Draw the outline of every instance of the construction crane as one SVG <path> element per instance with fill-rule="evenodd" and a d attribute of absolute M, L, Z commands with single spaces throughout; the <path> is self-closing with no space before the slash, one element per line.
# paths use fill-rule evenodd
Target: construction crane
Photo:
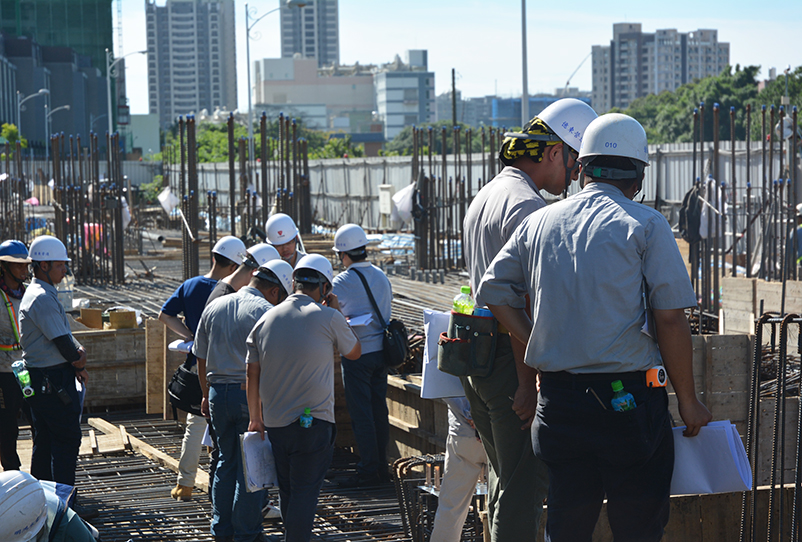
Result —
<path fill-rule="evenodd" d="M 592 55 L 592 51 L 583 59 L 574 71 L 569 77 L 562 92 L 561 97 L 563 97 L 567 94 L 570 82 L 573 77 L 579 70 L 587 59 Z"/>

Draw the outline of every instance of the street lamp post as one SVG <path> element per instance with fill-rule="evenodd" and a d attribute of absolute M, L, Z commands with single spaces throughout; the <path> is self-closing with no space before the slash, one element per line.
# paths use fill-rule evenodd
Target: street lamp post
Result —
<path fill-rule="evenodd" d="M 113 132 L 112 100 L 111 83 L 112 71 L 117 64 L 125 58 L 131 55 L 138 54 L 147 54 L 147 50 L 132 52 L 124 55 L 112 61 L 112 52 L 107 48 L 105 49 L 106 57 L 107 91 L 107 106 L 108 128 L 109 137 Z M 116 71 L 115 73 L 115 79 L 117 76 Z"/>
<path fill-rule="evenodd" d="M 251 22 L 250 23 L 251 13 L 247 3 L 245 4 L 246 18 L 246 51 L 247 73 L 248 95 L 248 126 L 249 148 L 249 160 L 254 160 L 255 156 L 254 144 L 252 100 L 251 75 L 250 52 L 251 31 L 258 22 L 271 13 L 278 11 L 284 7 L 290 8 L 294 7 L 303 8 L 308 2 L 308 0 L 287 0 L 284 4 L 265 13 Z"/>
<path fill-rule="evenodd" d="M 24 97 L 19 90 L 16 94 L 17 98 L 17 128 L 20 140 L 22 139 L 21 120 L 21 116 L 22 106 L 25 102 L 34 98 L 38 96 L 45 96 L 50 94 L 48 89 L 42 88 L 37 93 Z"/>
<path fill-rule="evenodd" d="M 48 112 L 48 104 L 45 104 L 46 136 L 45 146 L 46 148 L 46 160 L 49 161 L 50 136 L 51 132 L 51 116 L 55 113 L 61 110 L 70 110 L 71 106 L 69 104 L 58 107 Z"/>

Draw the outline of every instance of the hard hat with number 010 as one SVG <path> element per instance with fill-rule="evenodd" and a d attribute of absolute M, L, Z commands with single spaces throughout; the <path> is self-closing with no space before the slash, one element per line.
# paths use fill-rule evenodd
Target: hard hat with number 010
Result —
<path fill-rule="evenodd" d="M 229 235 L 221 238 L 213 247 L 212 252 L 219 254 L 239 265 L 241 265 L 243 261 L 242 255 L 247 251 L 244 243 L 239 238 Z"/>
<path fill-rule="evenodd" d="M 47 509 L 45 492 L 38 480 L 29 474 L 21 471 L 5 471 L 0 474 L 0 539 L 4 542 L 26 542 L 34 538 L 41 530 L 47 518 Z"/>
<path fill-rule="evenodd" d="M 268 242 L 272 245 L 281 245 L 291 241 L 297 236 L 298 230 L 293 220 L 290 216 L 283 213 L 277 213 L 270 217 L 265 224 L 265 229 L 267 233 Z"/>
<path fill-rule="evenodd" d="M 333 250 L 336 252 L 346 252 L 358 249 L 367 246 L 368 240 L 365 232 L 362 227 L 356 224 L 347 224 L 340 227 L 337 231 L 334 238 L 334 245 Z"/>
<path fill-rule="evenodd" d="M 573 98 L 563 98 L 551 104 L 536 116 L 542 121 L 565 143 L 578 152 L 587 129 L 588 125 L 598 117 L 596 113 L 586 102 Z"/>
<path fill-rule="evenodd" d="M 273 277 L 263 272 L 268 269 L 278 280 L 281 286 L 288 296 L 293 293 L 292 283 L 293 281 L 293 269 L 291 265 L 285 261 L 280 259 L 274 259 L 260 266 L 252 275 L 268 281 L 274 282 Z"/>
<path fill-rule="evenodd" d="M 34 239 L 30 248 L 30 257 L 32 261 L 42 262 L 45 261 L 60 261 L 69 262 L 72 260 L 68 257 L 65 245 L 58 238 L 48 235 L 43 235 Z"/>
<path fill-rule="evenodd" d="M 12 263 L 30 263 L 29 253 L 24 243 L 17 240 L 7 240 L 0 244 L 0 261 L 4 261 Z"/>
<path fill-rule="evenodd" d="M 322 275 L 330 284 L 333 283 L 333 269 L 328 259 L 321 255 L 317 254 L 308 254 L 299 260 L 293 271 L 293 279 L 296 279 L 297 272 L 302 269 L 311 269 L 316 271 Z"/>
<path fill-rule="evenodd" d="M 645 131 L 638 121 L 627 115 L 616 113 L 609 113 L 599 117 L 588 126 L 579 153 L 579 161 L 586 167 L 596 156 L 609 156 L 624 157 L 641 162 L 645 165 L 649 165 L 648 144 Z"/>
<path fill-rule="evenodd" d="M 280 256 L 277 250 L 271 245 L 267 243 L 259 243 L 247 249 L 247 254 L 251 256 L 257 267 L 259 267 L 273 260 L 280 259 Z M 247 258 L 244 262 L 248 263 Z"/>

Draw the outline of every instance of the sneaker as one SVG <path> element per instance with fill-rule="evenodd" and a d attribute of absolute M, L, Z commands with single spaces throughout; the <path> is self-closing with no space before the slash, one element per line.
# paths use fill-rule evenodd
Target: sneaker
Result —
<path fill-rule="evenodd" d="M 171 490 L 171 497 L 177 500 L 182 501 L 187 501 L 192 499 L 192 487 L 184 486 L 179 484 Z"/>
<path fill-rule="evenodd" d="M 375 487 L 381 485 L 382 481 L 378 473 L 374 473 L 369 475 L 357 474 L 349 478 L 338 483 L 338 487 L 342 489 L 369 487 Z"/>
<path fill-rule="evenodd" d="M 264 519 L 268 520 L 272 520 L 281 519 L 281 513 L 279 508 L 275 506 L 274 501 L 270 500 L 262 509 L 262 514 Z"/>

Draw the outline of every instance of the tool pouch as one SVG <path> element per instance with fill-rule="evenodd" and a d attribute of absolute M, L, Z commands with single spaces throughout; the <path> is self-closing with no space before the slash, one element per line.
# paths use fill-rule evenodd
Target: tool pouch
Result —
<path fill-rule="evenodd" d="M 452 311 L 447 333 L 442 333 L 438 343 L 438 369 L 454 376 L 470 376 L 485 377 L 492 372 L 498 332 L 496 319 L 492 317 L 486 317 L 462 314 Z"/>

